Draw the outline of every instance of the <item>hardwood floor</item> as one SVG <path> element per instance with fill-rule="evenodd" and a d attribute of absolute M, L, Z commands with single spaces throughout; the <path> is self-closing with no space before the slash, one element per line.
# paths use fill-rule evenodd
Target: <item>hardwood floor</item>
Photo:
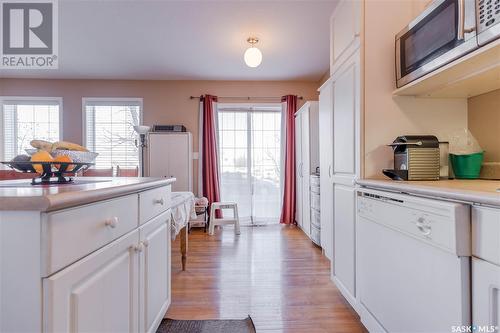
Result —
<path fill-rule="evenodd" d="M 330 280 L 329 273 L 329 262 L 302 232 L 299 228 L 278 225 L 262 227 L 242 227 L 240 236 L 235 238 L 232 227 L 216 230 L 216 235 L 210 236 L 201 229 L 194 229 L 189 237 L 187 271 L 181 271 L 180 245 L 178 238 L 174 243 L 172 249 L 172 303 L 166 317 L 177 319 L 239 319 L 251 315 L 258 332 L 309 332 L 366 332 L 357 315 Z"/>

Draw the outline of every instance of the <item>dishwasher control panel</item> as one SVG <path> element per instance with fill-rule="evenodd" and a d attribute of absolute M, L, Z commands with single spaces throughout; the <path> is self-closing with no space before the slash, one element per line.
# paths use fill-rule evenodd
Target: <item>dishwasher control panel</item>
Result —
<path fill-rule="evenodd" d="M 409 195 L 373 190 L 362 189 L 358 191 L 357 210 L 357 215 L 366 221 L 380 224 L 384 226 L 406 234 L 412 237 L 420 239 L 444 250 L 462 256 L 469 256 L 471 252 L 470 235 L 470 209 L 468 205 L 438 200 L 416 197 Z"/>

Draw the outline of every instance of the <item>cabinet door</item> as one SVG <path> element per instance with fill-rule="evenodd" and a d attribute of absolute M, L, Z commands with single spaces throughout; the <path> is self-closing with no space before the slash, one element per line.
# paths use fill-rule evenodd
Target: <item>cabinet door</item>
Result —
<path fill-rule="evenodd" d="M 330 259 L 332 258 L 333 248 L 333 205 L 332 164 L 333 126 L 332 122 L 333 106 L 332 84 L 330 82 L 323 86 L 320 92 L 319 101 L 319 108 L 320 160 L 320 205 L 321 227 L 320 235 L 321 240 L 321 244 L 326 256 Z"/>
<path fill-rule="evenodd" d="M 192 171 L 191 164 L 191 137 L 187 134 L 169 134 L 169 147 L 170 147 L 168 156 L 169 170 L 169 176 L 178 179 L 172 185 L 172 191 L 192 191 L 191 176 Z"/>
<path fill-rule="evenodd" d="M 356 204 L 355 189 L 355 181 L 360 175 L 360 157 L 361 153 L 360 126 L 360 80 L 359 73 L 360 67 L 359 52 L 355 52 L 333 76 L 333 138 L 333 158 L 334 162 L 333 173 L 334 195 L 334 257 L 332 271 L 334 275 L 334 279 L 339 289 L 349 302 L 354 306 L 356 294 L 355 286 L 356 274 L 355 265 L 356 249 L 355 226 L 356 221 L 355 208 Z"/>
<path fill-rule="evenodd" d="M 361 0 L 341 0 L 337 6 L 330 20 L 330 42 L 331 46 L 330 55 L 330 74 L 334 74 L 339 65 L 353 53 L 359 46 L 359 42 L 361 15 Z"/>
<path fill-rule="evenodd" d="M 302 137 L 302 129 L 301 118 L 300 114 L 296 114 L 295 119 L 295 136 L 296 140 L 295 149 L 295 160 L 296 172 L 295 176 L 296 180 L 296 206 L 295 219 L 298 226 L 302 227 L 302 199 L 303 195 L 302 182 L 302 147 L 301 143 Z"/>
<path fill-rule="evenodd" d="M 140 228 L 140 239 L 142 247 L 140 266 L 140 277 L 141 282 L 140 293 L 140 332 L 155 332 L 170 304 L 171 298 L 171 266 L 170 253 L 171 249 L 170 216 L 170 211 L 167 211 L 147 223 Z"/>
<path fill-rule="evenodd" d="M 472 262 L 472 295 L 473 299 L 472 306 L 472 314 L 473 324 L 480 327 L 485 326 L 500 326 L 500 267 L 483 260 L 478 259 L 473 257 Z"/>
<path fill-rule="evenodd" d="M 174 177 L 178 180 L 172 184 L 172 191 L 192 191 L 192 164 L 191 157 L 192 145 L 190 132 L 180 134 L 151 134 L 149 137 L 149 176 L 154 177 Z"/>
<path fill-rule="evenodd" d="M 170 148 L 169 141 L 165 134 L 150 134 L 148 140 L 148 147 L 149 163 L 148 167 L 149 171 L 148 175 L 152 177 L 169 177 L 170 174 L 169 167 L 168 157 Z"/>
<path fill-rule="evenodd" d="M 137 332 L 139 328 L 138 323 L 139 315 L 138 311 L 139 259 L 137 248 L 139 241 L 139 231 L 134 231 L 119 239 L 53 275 L 43 280 L 43 296 L 44 332 Z"/>
<path fill-rule="evenodd" d="M 333 262 L 334 266 L 333 272 L 337 285 L 344 296 L 353 304 L 355 303 L 354 299 L 355 291 L 355 198 L 355 189 L 351 187 L 335 184 L 334 189 L 334 197 L 335 201 L 334 210 L 334 221 L 335 225 L 334 240 L 334 250 L 335 258 Z"/>
<path fill-rule="evenodd" d="M 357 166 L 359 159 L 358 148 L 360 144 L 358 122 L 359 124 L 359 91 L 360 87 L 359 72 L 359 53 L 355 54 L 334 77 L 333 84 L 333 134 L 334 132 L 333 148 L 334 174 L 349 174 L 355 176 L 357 173 Z"/>
<path fill-rule="evenodd" d="M 302 178 L 302 228 L 305 233 L 310 236 L 310 167 L 310 133 L 309 131 L 310 121 L 309 117 L 310 113 L 308 108 L 301 113 L 301 128 L 302 126 L 301 135 L 302 157 L 302 168 L 301 172 Z"/>

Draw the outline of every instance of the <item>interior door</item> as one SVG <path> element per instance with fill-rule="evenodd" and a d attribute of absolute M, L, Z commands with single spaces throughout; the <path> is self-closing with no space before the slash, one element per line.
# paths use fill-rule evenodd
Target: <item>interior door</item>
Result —
<path fill-rule="evenodd" d="M 86 257 L 57 273 L 43 280 L 44 318 L 44 332 L 135 332 L 139 331 L 138 320 L 139 257 L 134 247 L 139 244 L 139 231 L 134 231 Z"/>
<path fill-rule="evenodd" d="M 167 211 L 147 223 L 140 228 L 140 239 L 143 249 L 141 256 L 141 267 L 140 274 L 141 278 L 140 297 L 140 324 L 141 332 L 155 332 L 164 315 L 170 303 L 171 299 L 170 293 L 171 287 L 171 252 L 170 215 L 170 211 Z"/>
<path fill-rule="evenodd" d="M 303 226 L 303 215 L 302 211 L 303 197 L 302 167 L 303 163 L 302 158 L 302 145 L 301 143 L 303 139 L 302 132 L 302 119 L 301 114 L 295 114 L 295 131 L 296 141 L 295 150 L 296 158 L 295 156 L 296 164 L 296 208 L 295 219 L 297 224 L 302 228 Z"/>

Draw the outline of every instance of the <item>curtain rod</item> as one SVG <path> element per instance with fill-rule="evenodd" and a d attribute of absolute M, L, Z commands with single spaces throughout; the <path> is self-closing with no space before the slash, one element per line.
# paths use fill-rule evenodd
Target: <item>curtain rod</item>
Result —
<path fill-rule="evenodd" d="M 243 99 L 247 100 L 254 99 L 281 99 L 281 97 L 275 96 L 259 97 L 261 96 L 218 96 L 219 99 Z M 203 98 L 203 94 L 202 96 L 190 96 L 190 99 L 199 99 Z M 297 99 L 302 100 L 303 100 L 303 96 L 298 96 Z"/>

